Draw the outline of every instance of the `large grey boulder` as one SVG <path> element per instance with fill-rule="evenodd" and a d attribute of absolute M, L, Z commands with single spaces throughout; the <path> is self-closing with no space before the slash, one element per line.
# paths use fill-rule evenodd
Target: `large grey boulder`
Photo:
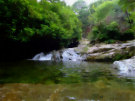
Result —
<path fill-rule="evenodd" d="M 113 63 L 113 67 L 119 70 L 119 73 L 122 75 L 128 76 L 135 77 L 135 56 L 129 59 L 118 61 L 116 61 Z"/>

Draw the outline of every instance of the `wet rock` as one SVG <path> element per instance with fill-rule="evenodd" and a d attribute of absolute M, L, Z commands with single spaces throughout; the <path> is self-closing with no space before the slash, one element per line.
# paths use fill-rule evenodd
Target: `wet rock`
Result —
<path fill-rule="evenodd" d="M 120 72 L 119 73 L 123 75 L 130 76 L 134 76 L 135 78 L 135 56 L 129 59 L 119 61 L 115 61 L 113 64 L 113 67 L 119 70 Z"/>
<path fill-rule="evenodd" d="M 135 55 L 135 40 L 131 40 L 133 41 L 128 41 L 124 43 L 110 44 L 97 44 L 93 46 L 89 47 L 87 48 L 89 48 L 87 52 L 86 51 L 87 55 L 86 61 L 111 61 L 118 60 L 123 58 L 127 58 L 131 57 Z"/>
<path fill-rule="evenodd" d="M 83 39 L 78 46 L 79 47 L 72 48 L 62 49 L 57 51 L 53 51 L 49 53 L 46 55 L 43 53 L 38 54 L 35 56 L 34 56 L 33 60 L 46 60 L 63 61 L 76 61 L 80 60 L 83 61 L 81 60 L 90 61 L 113 61 L 122 59 L 129 58 L 135 55 L 135 40 L 125 42 L 125 43 L 106 44 L 102 43 L 93 45 L 92 46 L 90 45 L 88 40 L 87 39 Z"/>
<path fill-rule="evenodd" d="M 44 53 L 40 53 L 34 56 L 32 60 L 37 60 L 44 61 L 48 60 L 59 61 L 76 61 L 81 60 L 79 61 L 84 60 L 84 56 L 80 56 L 82 55 L 78 53 L 75 51 L 75 48 L 67 48 L 69 49 L 64 49 L 57 51 L 50 52 L 49 54 L 45 55 Z"/>

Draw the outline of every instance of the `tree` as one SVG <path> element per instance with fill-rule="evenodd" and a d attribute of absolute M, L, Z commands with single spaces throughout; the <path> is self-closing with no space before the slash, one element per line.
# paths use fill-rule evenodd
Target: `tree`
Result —
<path fill-rule="evenodd" d="M 80 22 L 77 17 L 77 16 L 71 9 L 71 8 L 65 5 L 61 1 L 57 0 L 51 0 L 51 2 L 50 2 L 46 0 L 42 0 L 38 3 L 37 0 L 0 0 L 0 21 L 1 19 L 0 26 L 0 30 L 4 31 L 0 35 L 0 44 L 5 43 L 8 45 L 13 42 L 13 43 L 14 47 L 17 43 L 20 43 L 24 48 L 25 49 L 26 44 L 32 48 L 26 49 L 29 50 L 34 49 L 36 50 L 45 51 L 57 49 L 69 46 L 72 42 L 73 40 L 78 41 L 81 37 L 81 26 Z M 12 42 L 9 42 L 9 40 L 12 41 Z M 14 50 L 15 51 L 18 49 Z"/>
<path fill-rule="evenodd" d="M 130 11 L 134 11 L 135 7 L 135 1 L 133 0 L 119 0 L 119 6 L 120 4 L 124 11 L 125 10 Z"/>
<path fill-rule="evenodd" d="M 72 9 L 78 12 L 82 9 L 87 7 L 86 4 L 87 3 L 83 0 L 78 0 L 78 1 L 74 3 L 72 7 L 74 8 Z"/>
<path fill-rule="evenodd" d="M 79 19 L 82 23 L 82 26 L 83 36 L 87 36 L 84 34 L 88 34 L 86 32 L 88 25 L 89 27 L 88 18 L 89 14 L 88 7 L 86 4 L 87 3 L 83 0 L 78 0 L 78 1 L 74 3 L 72 7 L 73 11 L 77 14 Z"/>
<path fill-rule="evenodd" d="M 128 12 L 123 11 L 119 5 L 118 0 L 100 0 L 92 4 L 90 4 L 90 9 L 89 7 L 90 14 L 88 18 L 89 24 L 93 27 L 90 29 L 92 29 L 90 33 L 89 32 L 89 37 L 91 37 L 93 39 L 100 41 L 107 41 L 111 40 L 113 42 L 115 40 L 122 40 L 123 37 L 123 40 L 132 39 L 133 39 L 134 34 L 133 34 L 134 32 L 131 28 L 130 30 L 129 24 L 129 22 L 131 26 L 132 22 L 132 18 L 131 20 L 132 10 L 130 13 Z M 115 26 L 116 24 L 118 26 Z M 113 24 L 114 26 L 112 26 Z M 115 30 L 116 29 L 118 30 Z M 92 37 L 93 36 L 95 37 Z"/>
<path fill-rule="evenodd" d="M 105 18 L 109 15 L 110 11 L 112 11 L 113 7 L 113 2 L 111 1 L 107 1 L 103 3 L 96 8 L 95 9 L 95 13 L 93 13 L 93 18 L 95 18 L 95 21 L 98 22 L 99 22 Z"/>
<path fill-rule="evenodd" d="M 135 6 L 135 1 L 133 0 L 119 0 L 119 4 L 127 16 L 129 24 L 130 24 L 130 28 L 131 28 L 133 24 L 133 20 L 135 20 L 134 18 L 135 16 L 134 17 L 135 13 L 134 14 Z"/>

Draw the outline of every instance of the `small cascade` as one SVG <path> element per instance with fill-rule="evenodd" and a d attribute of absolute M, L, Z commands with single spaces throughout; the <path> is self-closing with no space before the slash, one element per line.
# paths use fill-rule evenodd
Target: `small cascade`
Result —
<path fill-rule="evenodd" d="M 76 61 L 80 60 L 78 61 L 84 60 L 82 56 L 77 53 L 74 48 L 67 48 L 69 49 L 65 49 L 57 51 L 53 51 L 46 55 L 43 53 L 44 52 L 38 54 L 34 56 L 32 60 L 46 61 L 46 60 L 61 61 Z"/>
<path fill-rule="evenodd" d="M 70 49 L 65 49 L 62 55 L 63 59 L 61 60 L 66 61 L 72 60 L 71 61 L 83 60 L 83 58 L 78 54 L 76 53 L 78 52 L 75 52 L 74 48 L 68 48 Z"/>
<path fill-rule="evenodd" d="M 38 60 L 45 55 L 44 54 L 43 52 L 42 52 L 38 54 L 33 57 L 32 60 Z"/>
<path fill-rule="evenodd" d="M 53 54 L 52 59 L 54 61 L 61 61 L 62 59 L 62 51 L 53 51 L 52 54 Z"/>
<path fill-rule="evenodd" d="M 50 53 L 46 55 L 39 58 L 41 59 L 38 59 L 42 61 L 47 60 L 52 60 L 52 54 Z"/>
<path fill-rule="evenodd" d="M 51 60 L 52 58 L 52 54 L 51 53 L 46 55 L 42 52 L 38 54 L 33 57 L 32 60 L 41 60 L 39 61 L 47 60 Z"/>

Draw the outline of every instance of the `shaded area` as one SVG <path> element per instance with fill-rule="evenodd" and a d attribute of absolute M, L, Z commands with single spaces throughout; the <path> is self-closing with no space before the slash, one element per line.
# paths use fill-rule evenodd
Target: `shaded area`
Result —
<path fill-rule="evenodd" d="M 77 45 L 79 40 L 81 37 L 81 24 L 74 12 L 63 2 L 59 0 L 49 0 L 51 1 L 45 0 L 40 1 L 42 2 L 37 2 L 37 0 L 28 0 L 22 1 L 14 0 L 10 0 L 4 1 L 6 0 L 1 0 L 0 3 L 0 30 L 2 31 L 0 35 L 0 46 L 2 54 L 0 60 L 4 60 L 25 59 L 32 58 L 33 55 L 42 51 L 46 52 L 59 49 L 65 47 L 72 46 L 70 47 Z"/>
<path fill-rule="evenodd" d="M 122 80 L 127 80 L 125 79 L 119 78 L 118 73 L 118 71 L 117 71 L 112 68 L 110 63 L 106 63 L 90 62 L 77 62 L 67 61 L 63 62 L 47 61 L 41 61 L 43 62 L 37 61 L 18 61 L 14 62 L 5 62 L 0 63 L 0 83 L 33 83 L 52 84 L 68 84 L 75 83 L 90 82 L 94 82 L 99 80 L 100 79 L 114 80 L 117 81 L 117 80 L 122 82 Z"/>
<path fill-rule="evenodd" d="M 96 63 L 78 62 L 74 62 L 70 61 L 64 62 L 44 61 L 41 62 L 37 61 L 17 61 L 15 62 L 4 62 L 0 63 L 0 83 L 38 83 L 49 84 L 68 83 L 75 83 L 84 82 L 95 81 L 99 79 L 97 78 L 108 78 L 113 79 L 115 71 L 113 69 L 109 68 L 111 64 L 107 63 Z"/>

